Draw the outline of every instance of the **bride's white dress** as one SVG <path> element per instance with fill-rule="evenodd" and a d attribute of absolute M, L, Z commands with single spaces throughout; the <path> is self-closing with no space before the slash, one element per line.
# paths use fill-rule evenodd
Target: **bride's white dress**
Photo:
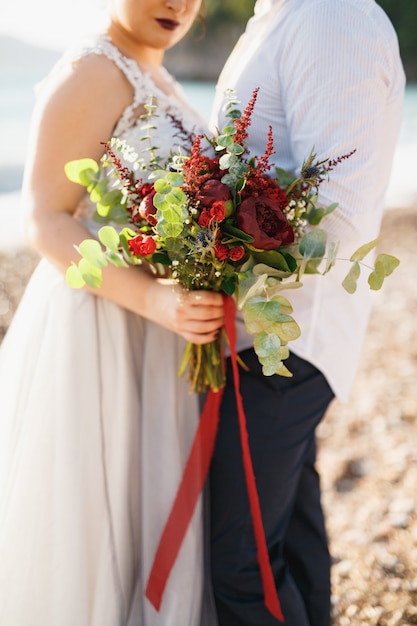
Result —
<path fill-rule="evenodd" d="M 189 394 L 187 382 L 176 374 L 185 343 L 178 336 L 135 315 L 102 298 L 69 287 L 60 273 L 43 259 L 35 270 L 0 350 L 0 625 L 5 626 L 195 626 L 215 624 L 209 609 L 203 606 L 203 559 L 202 506 L 200 501 L 168 583 L 159 614 L 144 597 L 144 589 L 160 535 L 174 498 L 198 420 L 197 397 Z M 174 130 L 164 115 L 167 111 L 181 117 L 188 128 L 196 124 L 196 118 L 176 97 L 165 95 L 133 61 L 124 57 L 106 38 L 99 38 L 91 48 L 84 48 L 81 54 L 106 54 L 120 67 L 134 87 L 134 98 L 113 132 L 134 145 L 140 133 L 134 109 L 152 95 L 158 97 L 158 144 L 162 157 L 172 147 Z M 79 208 L 79 217 L 94 231 L 91 206 L 86 199 Z"/>

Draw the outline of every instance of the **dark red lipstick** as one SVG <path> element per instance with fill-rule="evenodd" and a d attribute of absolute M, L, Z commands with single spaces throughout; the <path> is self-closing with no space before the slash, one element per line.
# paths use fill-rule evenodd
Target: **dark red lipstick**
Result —
<path fill-rule="evenodd" d="M 176 29 L 180 24 L 176 21 L 174 20 L 161 18 L 157 18 L 156 20 L 160 25 L 163 28 L 167 30 L 172 31 Z"/>

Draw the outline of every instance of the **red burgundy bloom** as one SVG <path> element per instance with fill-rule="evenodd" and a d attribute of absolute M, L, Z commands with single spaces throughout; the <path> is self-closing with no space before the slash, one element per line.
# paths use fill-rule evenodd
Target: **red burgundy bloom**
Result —
<path fill-rule="evenodd" d="M 226 201 L 231 200 L 231 194 L 228 186 L 220 181 L 214 179 L 210 179 L 203 183 L 203 184 L 198 195 L 198 199 L 201 205 L 206 208 L 210 208 L 215 201 Z"/>
<path fill-rule="evenodd" d="M 224 220 L 226 213 L 226 209 L 224 201 L 215 201 L 211 207 L 210 211 L 210 215 L 215 221 L 220 222 Z"/>
<path fill-rule="evenodd" d="M 269 198 L 260 196 L 247 198 L 237 207 L 237 224 L 240 229 L 254 238 L 252 245 L 257 248 L 264 250 L 271 250 L 283 246 L 291 244 L 294 240 L 294 233 L 279 205 Z"/>
<path fill-rule="evenodd" d="M 153 203 L 153 199 L 156 193 L 153 188 L 143 199 L 139 207 L 139 212 L 142 218 L 146 220 L 150 224 L 153 226 L 157 225 L 156 212 L 157 210 Z"/>
<path fill-rule="evenodd" d="M 204 228 L 208 227 L 210 223 L 212 218 L 209 211 L 205 209 L 204 209 L 198 218 L 198 224 Z"/>
<path fill-rule="evenodd" d="M 129 249 L 133 255 L 138 256 L 148 256 L 154 253 L 156 249 L 156 243 L 152 236 L 148 235 L 144 236 L 140 234 L 133 238 L 128 241 Z"/>
<path fill-rule="evenodd" d="M 219 260 L 226 260 L 229 256 L 229 249 L 227 245 L 220 242 L 217 242 L 214 247 L 214 251 L 215 257 Z"/>
<path fill-rule="evenodd" d="M 229 258 L 233 261 L 238 261 L 242 259 L 245 253 L 245 249 L 241 246 L 235 246 L 229 249 Z"/>

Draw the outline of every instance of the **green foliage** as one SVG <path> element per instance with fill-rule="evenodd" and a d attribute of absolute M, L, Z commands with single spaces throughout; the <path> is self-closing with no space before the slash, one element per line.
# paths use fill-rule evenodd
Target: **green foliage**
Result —
<path fill-rule="evenodd" d="M 246 328 L 249 333 L 254 334 L 254 348 L 261 364 L 264 375 L 269 376 L 276 374 L 287 376 L 292 375 L 282 362 L 290 355 L 286 344 L 298 338 L 301 332 L 299 326 L 291 316 L 292 310 L 290 302 L 282 296 L 265 297 L 255 296 L 248 299 L 243 306 L 243 312 Z"/>

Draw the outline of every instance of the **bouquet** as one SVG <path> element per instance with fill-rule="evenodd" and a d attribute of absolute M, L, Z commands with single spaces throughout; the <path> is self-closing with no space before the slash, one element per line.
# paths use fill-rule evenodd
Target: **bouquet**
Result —
<path fill-rule="evenodd" d="M 102 268 L 109 263 L 118 266 L 147 264 L 157 273 L 162 269 L 187 290 L 203 289 L 219 291 L 235 298 L 238 310 L 242 311 L 247 331 L 254 336 L 254 347 L 265 375 L 292 376 L 284 362 L 289 355 L 288 344 L 299 336 L 301 331 L 292 314 L 292 305 L 282 292 L 301 287 L 303 274 L 326 274 L 337 261 L 337 243 L 327 242 L 326 231 L 318 227 L 322 219 L 337 207 L 336 203 L 324 208 L 318 204 L 318 187 L 334 168 L 353 155 L 355 150 L 334 159 L 318 160 L 313 149 L 302 165 L 299 177 L 276 167 L 271 174 L 270 158 L 274 153 L 272 129 L 269 130 L 264 154 L 257 158 L 248 156 L 246 141 L 258 92 L 256 88 L 242 114 L 233 91 L 227 91 L 225 109 L 227 124 L 216 137 L 187 135 L 179 120 L 171 120 L 186 141 L 186 149 L 172 155 L 163 164 L 151 142 L 156 107 L 152 102 L 146 106 L 145 122 L 147 146 L 150 156 L 146 163 L 125 141 L 113 138 L 106 145 L 101 167 L 91 159 L 72 161 L 65 166 L 68 178 L 85 186 L 96 206 L 96 217 L 104 224 L 98 234 L 100 241 L 87 239 L 77 247 L 82 259 L 67 270 L 67 282 L 74 287 L 100 287 Z M 182 375 L 187 368 L 191 391 L 219 390 L 225 383 L 223 349 L 228 337 L 223 331 L 214 342 L 203 345 L 187 344 L 180 370 Z M 378 289 L 400 262 L 394 256 L 379 253 L 370 269 L 368 280 L 371 289 Z M 377 239 L 360 247 L 350 258 L 350 268 L 342 284 L 349 293 L 354 293 L 365 257 L 378 243 Z M 147 169 L 146 181 L 137 173 Z"/>

